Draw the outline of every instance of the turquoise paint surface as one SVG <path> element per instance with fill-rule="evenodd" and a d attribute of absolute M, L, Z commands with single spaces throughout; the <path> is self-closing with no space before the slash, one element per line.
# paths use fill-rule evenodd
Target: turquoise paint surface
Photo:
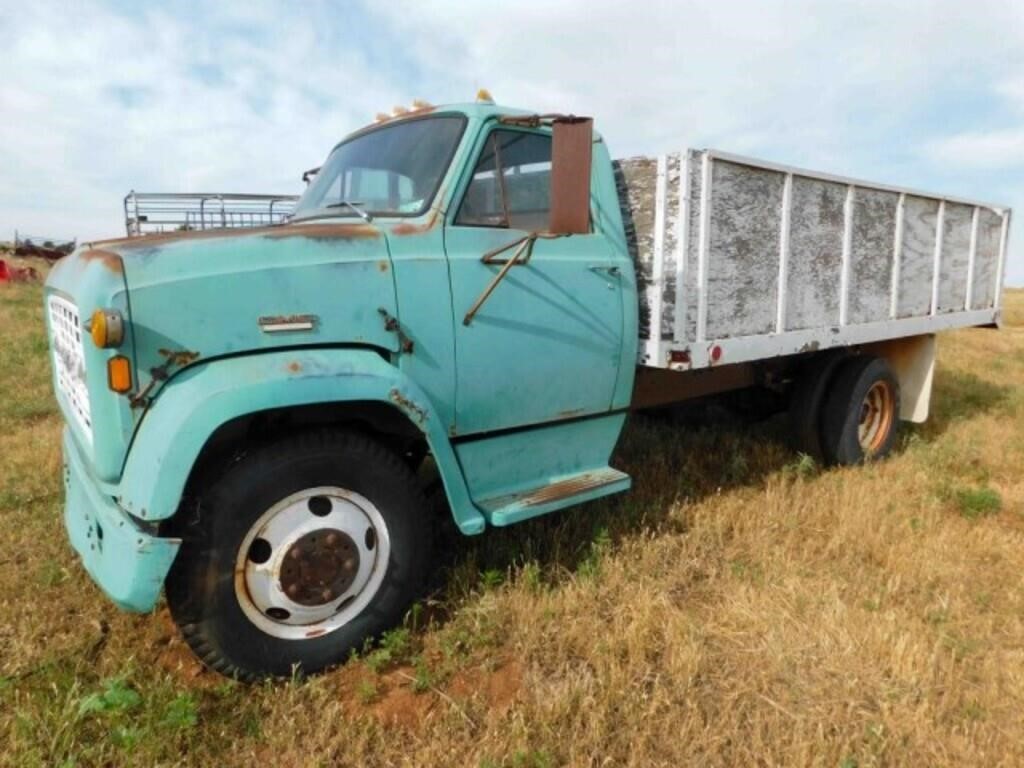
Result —
<path fill-rule="evenodd" d="M 455 451 L 463 468 L 472 499 L 480 504 L 491 498 L 513 494 L 579 473 L 605 468 L 625 420 L 625 413 L 619 412 L 586 419 L 541 425 L 535 428 L 485 437 L 457 441 Z"/>
<path fill-rule="evenodd" d="M 167 573 L 180 546 L 180 540 L 155 537 L 140 529 L 135 521 L 115 504 L 110 497 L 102 494 L 90 476 L 84 459 L 69 430 L 65 428 L 63 440 L 65 467 L 65 524 L 71 544 L 80 556 L 87 571 L 113 602 L 125 610 L 146 611 L 152 609 L 158 597 Z"/>
<path fill-rule="evenodd" d="M 260 230 L 186 233 L 85 244 L 52 271 L 46 286 L 77 304 L 83 322 L 95 308 L 117 307 L 128 321 L 126 341 L 118 350 L 98 350 L 87 339 L 84 346 L 94 430 L 92 445 L 74 425 L 64 438 L 69 467 L 67 522 L 72 540 L 94 576 L 119 604 L 141 610 L 150 604 L 178 545 L 148 536 L 133 540 L 118 532 L 142 530 L 131 519 L 158 521 L 174 515 L 190 472 L 207 439 L 222 424 L 255 411 L 317 403 L 372 400 L 400 409 L 425 435 L 440 471 L 455 519 L 463 533 L 480 533 L 487 521 L 478 503 L 606 467 L 630 401 L 637 347 L 636 282 L 626 243 L 607 148 L 595 135 L 592 181 L 593 234 L 538 242 L 531 266 L 513 268 L 467 329 L 461 317 L 497 270 L 478 261 L 484 252 L 522 234 L 507 229 L 455 227 L 451 222 L 483 141 L 499 115 L 527 113 L 493 105 L 475 104 L 444 108 L 468 117 L 465 133 L 430 209 L 419 218 L 378 217 L 369 225 L 349 215 Z M 132 359 L 136 392 L 146 396 L 136 407 L 106 387 L 105 361 L 118 352 Z M 503 516 L 498 525 L 628 487 L 627 480 Z M 267 335 L 257 323 L 261 316 L 314 315 L 313 330 Z M 106 535 L 102 556 L 89 548 L 89 523 L 99 521 Z M 386 328 L 382 312 L 398 321 L 398 328 Z"/>
<path fill-rule="evenodd" d="M 483 518 L 471 503 L 441 418 L 423 389 L 374 351 L 355 349 L 301 349 L 222 359 L 192 366 L 173 379 L 146 414 L 130 453 L 122 481 L 115 491 L 122 508 L 143 520 L 164 520 L 175 513 L 190 471 L 205 443 L 218 427 L 236 417 L 274 408 L 340 401 L 382 401 L 401 411 L 424 433 L 441 473 L 456 522 L 464 533 L 476 533 L 483 529 Z"/>
<path fill-rule="evenodd" d="M 117 353 L 134 358 L 133 339 L 129 328 L 123 345 L 118 349 L 100 349 L 94 346 L 83 327 L 83 344 L 92 422 L 95 426 L 91 441 L 75 420 L 68 418 L 69 429 L 79 449 L 86 458 L 98 480 L 113 481 L 119 477 L 130 439 L 135 429 L 137 416 L 129 407 L 127 399 L 110 391 L 107 385 L 106 362 Z M 93 309 L 114 307 L 129 317 L 129 303 L 121 264 L 118 259 L 85 258 L 82 254 L 86 249 L 80 248 L 76 254 L 60 260 L 49 274 L 44 302 L 54 293 L 77 304 L 82 323 L 89 319 Z M 53 381 L 58 403 L 66 414 L 70 407 Z M 48 333 L 50 329 L 49 312 L 46 308 L 45 313 Z"/>

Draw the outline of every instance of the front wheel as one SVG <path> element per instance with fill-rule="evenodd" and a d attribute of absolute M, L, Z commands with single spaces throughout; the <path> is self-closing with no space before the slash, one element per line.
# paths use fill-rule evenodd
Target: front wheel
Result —
<path fill-rule="evenodd" d="M 429 560 L 430 520 L 423 496 L 408 465 L 371 438 L 358 433 L 324 431 L 294 436 L 260 448 L 245 456 L 201 493 L 179 532 L 185 539 L 167 581 L 167 599 L 174 618 L 191 648 L 204 663 L 223 674 L 245 680 L 318 671 L 344 660 L 350 652 L 399 622 L 424 581 Z"/>

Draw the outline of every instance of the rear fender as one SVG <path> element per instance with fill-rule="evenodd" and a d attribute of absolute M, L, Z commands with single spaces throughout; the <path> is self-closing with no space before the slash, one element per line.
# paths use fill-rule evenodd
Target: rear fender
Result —
<path fill-rule="evenodd" d="M 219 427 L 234 419 L 261 411 L 293 406 L 352 401 L 379 401 L 401 411 L 424 435 L 437 464 L 457 526 L 465 534 L 481 533 L 486 521 L 473 504 L 444 426 L 426 395 L 413 381 L 373 351 L 362 349 L 306 349 L 212 360 L 186 369 L 169 382 L 145 414 L 130 450 L 116 495 L 120 506 L 137 518 L 153 522 L 171 517 L 179 506 L 187 480 L 205 444 Z"/>
<path fill-rule="evenodd" d="M 899 382 L 901 399 L 901 419 L 916 423 L 924 423 L 928 418 L 935 366 L 936 337 L 933 333 L 919 336 L 899 338 L 867 345 L 861 348 L 864 352 L 885 358 L 892 368 Z"/>

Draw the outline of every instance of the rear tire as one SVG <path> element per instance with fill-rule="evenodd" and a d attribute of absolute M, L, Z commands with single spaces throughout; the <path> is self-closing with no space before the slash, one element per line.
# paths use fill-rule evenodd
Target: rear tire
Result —
<path fill-rule="evenodd" d="M 184 541 L 167 580 L 166 593 L 171 613 L 193 651 L 206 665 L 225 675 L 246 681 L 316 672 L 345 660 L 351 651 L 400 622 L 424 583 L 430 556 L 431 530 L 426 505 L 414 475 L 403 460 L 364 434 L 323 430 L 289 437 L 252 451 L 205 488 L 178 530 Z"/>
<path fill-rule="evenodd" d="M 885 359 L 865 356 L 848 359 L 836 371 L 825 400 L 821 421 L 821 446 L 826 461 L 831 464 L 851 465 L 886 457 L 894 446 L 900 418 L 900 398 L 899 383 Z"/>
<path fill-rule="evenodd" d="M 791 393 L 788 411 L 791 437 L 795 450 L 810 456 L 819 463 L 824 460 L 821 442 L 821 416 L 824 402 L 831 382 L 836 371 L 846 358 L 842 353 L 820 353 L 807 361 L 798 371 L 796 383 Z"/>

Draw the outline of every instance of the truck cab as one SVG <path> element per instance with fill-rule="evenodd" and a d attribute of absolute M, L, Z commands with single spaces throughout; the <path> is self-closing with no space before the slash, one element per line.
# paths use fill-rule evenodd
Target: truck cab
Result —
<path fill-rule="evenodd" d="M 89 573 L 117 604 L 128 610 L 151 611 L 164 587 L 171 612 L 194 651 L 212 668 L 243 679 L 323 669 L 402 619 L 430 569 L 431 515 L 415 470 L 428 453 L 437 467 L 455 524 L 469 535 L 629 488 L 629 477 L 608 465 L 629 406 L 637 356 L 637 289 L 607 147 L 586 118 L 538 115 L 483 103 L 416 109 L 358 130 L 335 146 L 284 224 L 241 230 L 178 231 L 83 244 L 50 273 L 45 297 L 57 398 L 65 416 L 66 527 Z"/>

